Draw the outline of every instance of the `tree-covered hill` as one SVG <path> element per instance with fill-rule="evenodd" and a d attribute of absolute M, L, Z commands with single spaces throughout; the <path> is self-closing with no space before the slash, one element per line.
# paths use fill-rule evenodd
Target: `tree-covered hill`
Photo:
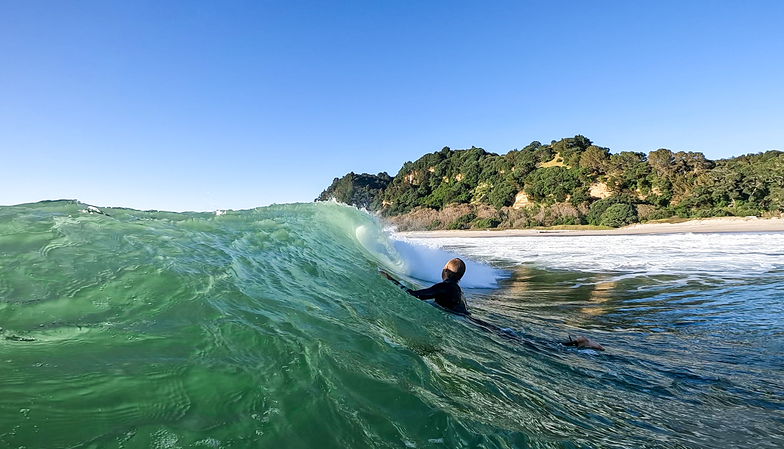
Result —
<path fill-rule="evenodd" d="M 694 217 L 765 215 L 777 214 L 784 210 L 784 152 L 771 151 L 715 161 L 707 160 L 702 153 L 678 152 L 662 149 L 648 153 L 624 151 L 614 154 L 607 148 L 596 146 L 586 137 L 578 135 L 545 145 L 535 141 L 524 148 L 501 155 L 473 147 L 465 150 L 444 149 L 423 156 L 414 162 L 406 162 L 394 178 L 384 173 L 374 175 L 350 173 L 336 180 L 316 200 L 335 199 L 379 212 L 405 229 L 422 229 L 550 226 L 561 224 L 584 224 L 620 226 L 636 222 L 675 216 Z"/>
<path fill-rule="evenodd" d="M 340 178 L 335 178 L 330 186 L 320 194 L 316 201 L 326 201 L 334 199 L 340 202 L 353 205 L 359 208 L 375 211 L 380 209 L 381 205 L 378 201 L 385 189 L 393 179 L 386 173 L 379 173 L 378 175 L 366 174 L 356 174 L 352 172 Z"/>

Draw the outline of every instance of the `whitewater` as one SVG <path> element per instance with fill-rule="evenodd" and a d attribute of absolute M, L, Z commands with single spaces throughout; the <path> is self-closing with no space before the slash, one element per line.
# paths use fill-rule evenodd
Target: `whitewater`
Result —
<path fill-rule="evenodd" d="M 369 448 L 776 448 L 784 445 L 784 233 L 756 233 L 465 238 L 409 238 L 384 228 L 373 215 L 335 203 L 292 204 L 217 213 L 179 213 L 91 207 L 74 200 L 0 207 L 0 448 Z M 497 333 L 411 297 L 378 274 L 379 268 L 392 272 L 411 287 L 425 287 L 438 280 L 443 263 L 457 255 L 469 263 L 462 285 L 473 315 L 504 330 Z M 569 336 L 586 335 L 608 349 L 602 352 L 560 346 Z"/>

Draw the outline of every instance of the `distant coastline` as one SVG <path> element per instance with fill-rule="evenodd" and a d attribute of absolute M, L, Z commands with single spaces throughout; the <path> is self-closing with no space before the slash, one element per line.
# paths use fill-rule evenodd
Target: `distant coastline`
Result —
<path fill-rule="evenodd" d="M 639 227 L 628 227 L 636 223 L 675 223 L 690 219 L 700 221 L 709 218 L 779 217 L 784 210 L 784 152 L 775 150 L 713 161 L 698 152 L 673 151 L 663 148 L 646 153 L 629 151 L 611 153 L 609 148 L 598 146 L 584 136 L 579 135 L 546 144 L 535 141 L 521 149 L 498 154 L 474 147 L 463 150 L 442 149 L 405 163 L 394 177 L 384 172 L 375 175 L 350 173 L 334 181 L 316 200 L 320 201 L 335 200 L 378 213 L 399 230 L 412 232 L 450 230 L 529 229 L 540 230 L 525 233 L 542 234 L 542 228 L 558 230 L 574 229 L 578 232 L 604 233 L 603 229 L 619 228 L 621 233 L 641 232 Z M 662 229 L 674 229 L 671 224 Z"/>
<path fill-rule="evenodd" d="M 476 230 L 453 230 L 411 231 L 399 232 L 398 235 L 409 238 L 481 238 L 504 237 L 543 237 L 566 236 L 590 236 L 654 234 L 690 233 L 764 232 L 784 232 L 784 218 L 732 217 L 723 217 L 691 220 L 680 222 L 652 223 L 635 224 L 620 228 L 606 229 L 594 229 L 573 227 L 567 228 L 559 227 L 532 229 Z"/>

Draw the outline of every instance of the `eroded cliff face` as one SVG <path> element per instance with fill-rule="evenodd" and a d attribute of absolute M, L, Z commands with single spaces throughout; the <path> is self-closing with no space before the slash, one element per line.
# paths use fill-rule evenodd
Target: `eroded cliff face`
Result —
<path fill-rule="evenodd" d="M 612 193 L 606 183 L 602 182 L 596 182 L 591 184 L 589 188 L 589 192 L 590 196 L 595 198 L 602 199 L 606 198 L 612 195 Z"/>
<path fill-rule="evenodd" d="M 516 194 L 514 204 L 512 205 L 512 209 L 516 210 L 533 205 L 534 203 L 530 200 L 528 196 L 524 191 L 521 191 Z"/>

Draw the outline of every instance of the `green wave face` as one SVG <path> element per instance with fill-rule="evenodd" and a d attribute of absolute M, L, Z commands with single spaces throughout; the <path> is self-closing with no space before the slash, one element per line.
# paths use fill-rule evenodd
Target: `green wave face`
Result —
<path fill-rule="evenodd" d="M 284 205 L 222 214 L 149 212 L 121 209 L 92 213 L 75 201 L 58 201 L 0 208 L 0 391 L 0 447 L 378 447 L 484 440 L 504 446 L 494 430 L 509 417 L 481 416 L 484 401 L 503 401 L 503 396 L 476 392 L 465 372 L 473 362 L 450 357 L 448 332 L 466 332 L 452 317 L 414 301 L 377 275 L 377 265 L 398 263 L 374 220 L 356 209 L 329 203 Z"/>

